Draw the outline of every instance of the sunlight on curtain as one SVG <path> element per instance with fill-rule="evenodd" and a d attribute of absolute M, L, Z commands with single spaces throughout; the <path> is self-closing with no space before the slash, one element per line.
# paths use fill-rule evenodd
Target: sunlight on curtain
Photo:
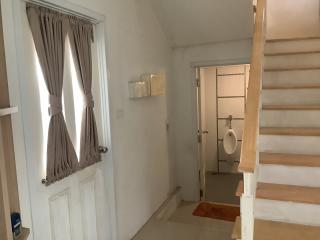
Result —
<path fill-rule="evenodd" d="M 37 54 L 35 48 L 34 50 L 34 55 L 36 66 L 36 71 L 40 101 L 41 110 L 42 126 L 42 144 L 41 148 L 42 154 L 42 175 L 46 177 L 47 161 L 47 147 L 48 131 L 50 119 L 49 110 L 49 93 L 46 86 L 43 74 Z M 65 115 L 64 92 L 63 90 L 62 95 L 62 108 L 63 114 L 65 117 Z M 77 131 L 77 140 L 78 138 L 78 129 Z"/>
<path fill-rule="evenodd" d="M 68 48 L 70 59 L 70 67 L 72 82 L 73 91 L 74 103 L 75 120 L 76 128 L 76 136 L 75 147 L 74 145 L 78 158 L 79 160 L 80 158 L 80 138 L 81 132 L 82 114 L 84 107 L 84 103 L 81 89 L 78 80 L 77 72 L 75 66 L 73 57 L 70 48 Z"/>
<path fill-rule="evenodd" d="M 42 131 L 43 135 L 42 144 L 42 154 L 43 176 L 46 176 L 47 158 L 47 148 L 48 130 L 50 117 L 48 112 L 49 100 L 49 93 L 45 84 L 45 83 L 42 71 L 38 57 L 35 48 L 34 50 L 34 57 L 36 60 L 36 69 L 38 85 L 40 100 L 41 111 L 42 125 Z"/>

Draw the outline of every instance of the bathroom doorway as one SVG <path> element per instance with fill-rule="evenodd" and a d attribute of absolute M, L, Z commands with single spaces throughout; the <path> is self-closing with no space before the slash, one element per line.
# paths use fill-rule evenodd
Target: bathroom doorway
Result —
<path fill-rule="evenodd" d="M 239 198 L 235 196 L 236 189 L 242 176 L 237 170 L 240 159 L 240 155 L 242 142 L 242 135 L 244 123 L 245 104 L 249 77 L 250 65 L 244 64 L 242 65 L 212 66 L 208 67 L 200 67 L 196 69 L 197 77 L 197 106 L 198 140 L 199 175 L 200 189 L 200 199 L 203 201 L 228 204 L 240 205 Z"/>

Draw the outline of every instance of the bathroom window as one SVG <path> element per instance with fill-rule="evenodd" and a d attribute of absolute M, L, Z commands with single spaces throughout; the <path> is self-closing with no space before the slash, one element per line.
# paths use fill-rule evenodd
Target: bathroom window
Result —
<path fill-rule="evenodd" d="M 42 181 L 48 185 L 66 177 L 79 170 L 101 161 L 97 125 L 94 108 L 94 96 L 93 85 L 94 72 L 98 70 L 93 68 L 93 59 L 94 25 L 90 22 L 77 17 L 63 14 L 50 9 L 27 4 L 26 10 L 33 41 L 33 56 L 35 60 L 35 64 L 39 97 L 38 102 L 41 108 L 42 130 L 42 148 L 43 168 L 46 178 Z"/>
<path fill-rule="evenodd" d="M 76 151 L 78 159 L 80 158 L 80 136 L 82 120 L 81 116 L 83 107 L 84 107 L 82 95 L 75 66 L 73 57 L 71 51 L 69 39 L 67 37 L 66 42 L 65 56 L 64 73 L 64 80 L 62 101 L 63 113 L 66 123 L 69 135 Z M 41 111 L 42 125 L 42 140 L 43 144 L 42 149 L 43 171 L 45 172 L 47 165 L 47 144 L 49 124 L 50 116 L 48 113 L 49 100 L 48 99 L 49 93 L 46 86 L 43 74 L 36 51 L 34 48 L 34 56 L 36 64 L 37 82 L 39 91 Z"/>

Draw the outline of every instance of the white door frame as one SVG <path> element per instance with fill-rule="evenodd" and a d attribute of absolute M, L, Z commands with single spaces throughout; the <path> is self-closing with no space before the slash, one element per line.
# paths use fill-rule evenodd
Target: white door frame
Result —
<path fill-rule="evenodd" d="M 198 174 L 199 169 L 201 169 L 200 163 L 201 159 L 198 158 L 202 155 L 199 153 L 198 132 L 198 109 L 196 89 L 197 85 L 195 76 L 196 77 L 197 76 L 196 71 L 197 68 L 211 67 L 215 67 L 229 65 L 233 65 L 250 64 L 250 58 L 238 58 L 234 59 L 226 59 L 211 61 L 206 61 L 202 62 L 200 61 L 191 63 L 191 72 L 192 76 L 191 78 L 192 82 L 189 83 L 192 85 L 193 90 L 191 96 L 192 104 L 191 109 L 192 107 L 192 114 L 193 116 L 192 121 L 192 125 L 191 130 L 194 137 L 194 148 L 192 148 L 197 150 L 194 154 L 194 160 L 195 162 L 194 167 L 195 165 L 194 172 L 195 176 L 199 175 Z M 199 195 L 201 188 L 200 183 L 198 183 L 196 187 L 197 190 L 194 193 L 194 199 L 196 199 L 200 200 L 200 193 Z"/>
<path fill-rule="evenodd" d="M 101 111 L 103 120 L 103 133 L 102 146 L 108 146 L 109 151 L 104 162 L 105 178 L 105 182 L 107 197 L 107 207 L 108 215 L 106 219 L 105 227 L 111 226 L 108 230 L 108 240 L 112 240 L 117 239 L 116 202 L 115 195 L 115 187 L 114 168 L 115 164 L 112 157 L 111 136 L 111 131 L 109 111 L 108 80 L 110 75 L 107 68 L 108 64 L 108 52 L 106 46 L 106 42 L 108 38 L 106 31 L 105 15 L 87 9 L 75 4 L 61 0 L 48 0 L 44 1 L 34 0 L 40 2 L 46 2 L 54 5 L 59 8 L 68 10 L 91 18 L 96 20 L 96 34 L 95 38 L 97 42 L 98 55 L 100 88 L 102 101 L 101 102 Z M 20 87 L 20 79 L 23 79 L 25 67 L 22 60 L 19 56 L 23 51 L 23 40 L 17 36 L 22 32 L 20 24 L 17 23 L 21 18 L 21 5 L 24 0 L 1 0 L 1 5 L 5 47 L 9 89 L 10 97 L 10 101 L 13 106 L 21 106 Z M 23 117 L 21 113 L 18 113 L 12 119 L 14 144 L 18 183 L 19 193 L 23 224 L 32 229 L 32 217 L 29 186 L 28 181 L 28 173 L 26 159 L 25 136 L 23 126 Z M 32 233 L 28 239 L 33 239 Z"/>

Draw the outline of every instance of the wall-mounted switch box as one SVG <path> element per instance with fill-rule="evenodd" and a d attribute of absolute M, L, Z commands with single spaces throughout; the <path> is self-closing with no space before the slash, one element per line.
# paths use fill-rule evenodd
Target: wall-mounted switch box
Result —
<path fill-rule="evenodd" d="M 165 95 L 165 78 L 163 74 L 143 74 L 141 78 L 142 80 L 147 81 L 150 83 L 150 96 L 160 96 Z"/>
<path fill-rule="evenodd" d="M 136 98 L 149 97 L 150 95 L 150 83 L 147 81 L 132 81 L 130 82 L 129 83 L 129 97 L 132 98 Z"/>
<path fill-rule="evenodd" d="M 129 97 L 132 98 L 139 98 L 156 96 L 160 96 L 165 94 L 165 78 L 163 74 L 145 74 L 141 76 L 141 80 L 139 81 L 133 81 L 129 82 Z"/>

